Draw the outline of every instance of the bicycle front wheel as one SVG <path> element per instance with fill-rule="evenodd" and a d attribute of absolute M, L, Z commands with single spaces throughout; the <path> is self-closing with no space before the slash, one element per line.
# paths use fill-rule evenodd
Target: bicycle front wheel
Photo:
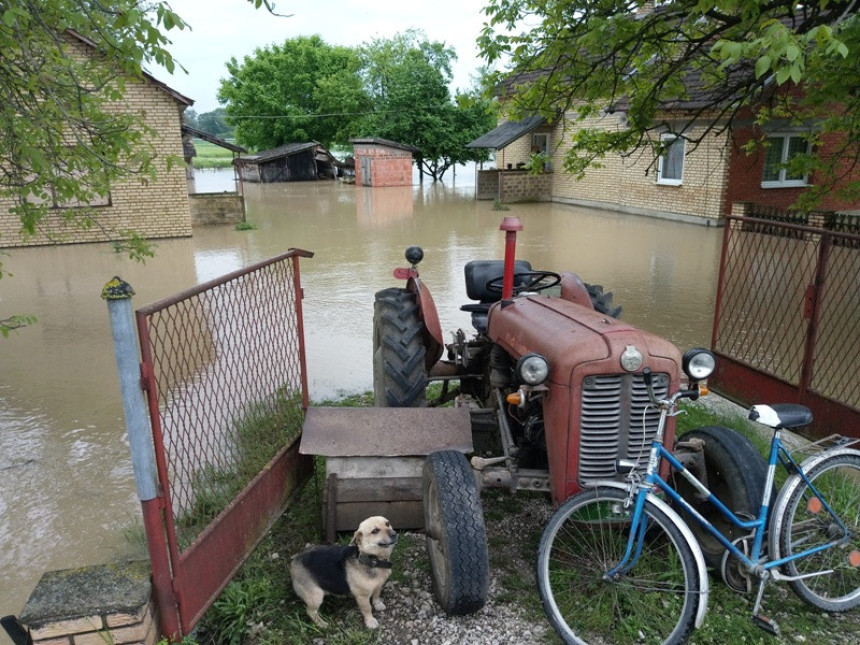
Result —
<path fill-rule="evenodd" d="M 646 499 L 642 519 L 646 528 L 640 555 L 630 561 L 627 572 L 607 575 L 623 558 L 631 531 L 632 505 L 625 508 L 626 491 L 607 487 L 599 487 L 581 492 L 568 499 L 554 514 L 543 533 L 538 552 L 537 573 L 539 592 L 546 614 L 566 644 L 671 644 L 684 642 L 693 628 L 701 598 L 701 581 L 692 548 L 686 538 L 663 510 Z"/>
<path fill-rule="evenodd" d="M 828 612 L 842 612 L 860 605 L 860 453 L 841 453 L 824 459 L 813 467 L 806 474 L 818 495 L 799 477 L 789 480 L 784 504 L 778 504 L 772 526 L 779 550 L 775 558 L 783 558 L 833 542 L 837 545 L 787 563 L 783 569 L 790 576 L 810 576 L 789 581 L 793 590 L 809 604 Z"/>

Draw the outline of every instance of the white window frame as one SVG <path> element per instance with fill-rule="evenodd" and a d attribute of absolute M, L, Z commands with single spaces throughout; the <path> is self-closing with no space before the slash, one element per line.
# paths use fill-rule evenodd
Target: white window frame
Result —
<path fill-rule="evenodd" d="M 660 139 L 666 146 L 663 153 L 658 159 L 657 176 L 657 184 L 677 186 L 682 185 L 685 161 L 686 147 L 685 139 L 673 133 L 662 133 Z M 678 177 L 665 177 L 663 173 L 666 165 L 667 156 L 670 151 L 679 141 L 681 146 L 680 161 L 680 172 Z"/>
<path fill-rule="evenodd" d="M 768 188 L 804 187 L 808 185 L 808 176 L 806 175 L 800 178 L 786 178 L 787 169 L 784 167 L 779 168 L 779 174 L 778 179 L 768 180 L 764 179 L 764 174 L 767 168 L 766 161 L 769 150 L 773 149 L 774 142 L 771 140 L 780 139 L 781 152 L 779 164 L 785 164 L 788 160 L 788 155 L 790 147 L 790 143 L 792 139 L 804 139 L 803 133 L 794 132 L 774 132 L 766 134 L 766 138 L 770 143 L 770 147 L 765 149 L 762 170 L 762 175 L 761 188 Z M 805 140 L 805 148 L 800 154 L 809 152 L 809 142 Z"/>

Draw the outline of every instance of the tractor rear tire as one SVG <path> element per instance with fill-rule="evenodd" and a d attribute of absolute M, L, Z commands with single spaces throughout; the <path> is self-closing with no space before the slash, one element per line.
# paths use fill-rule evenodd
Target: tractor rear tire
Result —
<path fill-rule="evenodd" d="M 622 306 L 613 306 L 613 292 L 604 293 L 602 285 L 593 285 L 585 283 L 592 305 L 597 312 L 602 313 L 616 319 L 620 318 L 622 310 Z"/>
<path fill-rule="evenodd" d="M 470 614 L 480 610 L 486 602 L 488 594 L 489 569 L 486 531 L 479 492 L 473 472 L 465 456 L 458 451 L 446 450 L 428 454 L 423 470 L 423 495 L 424 517 L 433 593 L 446 614 L 454 616 Z"/>
<path fill-rule="evenodd" d="M 755 445 L 743 435 L 729 428 L 720 426 L 705 426 L 686 433 L 679 438 L 684 441 L 695 438 L 703 439 L 707 485 L 717 498 L 737 515 L 750 519 L 756 519 L 760 508 L 767 472 L 767 463 Z M 731 540 L 747 535 L 750 531 L 736 527 L 707 501 L 701 502 L 695 498 L 695 491 L 683 478 L 676 476 L 676 491 Z M 708 566 L 719 572 L 725 548 L 694 519 L 678 509 L 699 543 Z"/>
<path fill-rule="evenodd" d="M 426 407 L 427 375 L 425 365 L 426 348 L 423 343 L 424 324 L 421 318 L 416 297 L 412 292 L 398 288 L 389 288 L 376 292 L 374 306 L 373 335 L 373 375 L 375 406 L 380 407 Z"/>

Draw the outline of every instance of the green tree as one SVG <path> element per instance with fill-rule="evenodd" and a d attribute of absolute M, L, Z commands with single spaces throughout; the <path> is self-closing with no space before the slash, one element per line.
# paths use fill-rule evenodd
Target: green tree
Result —
<path fill-rule="evenodd" d="M 197 120 L 199 129 L 214 136 L 222 138 L 226 138 L 234 136 L 234 128 L 226 122 L 226 112 L 225 108 L 216 108 L 215 110 L 200 114 Z"/>
<path fill-rule="evenodd" d="M 687 111 L 683 118 L 675 110 L 672 128 L 695 145 L 710 133 L 730 128 L 744 118 L 761 124 L 776 118 L 809 127 L 808 137 L 816 153 L 794 157 L 791 170 L 816 174 L 821 183 L 806 195 L 808 206 L 857 165 L 860 130 L 860 23 L 853 0 L 816 0 L 800 3 L 793 0 L 717 0 L 650 2 L 643 0 L 559 0 L 491 0 L 484 11 L 488 18 L 478 43 L 488 63 L 505 68 L 495 76 L 512 116 L 538 112 L 553 120 L 562 112 L 580 123 L 620 104 L 627 112 L 629 128 L 613 132 L 584 128 L 578 131 L 564 165 L 567 170 L 577 174 L 609 152 L 625 154 L 650 144 L 658 155 L 656 129 L 665 125 L 666 109 L 683 100 Z M 839 197 L 848 199 L 860 192 L 860 183 L 851 180 Z M 709 124 L 708 131 L 696 138 L 689 134 L 692 121 Z M 824 140 L 841 142 L 835 154 L 821 154 L 832 147 L 814 145 Z"/>
<path fill-rule="evenodd" d="M 480 158 L 482 152 L 466 149 L 465 144 L 494 127 L 495 116 L 491 103 L 476 96 L 463 93 L 453 101 L 448 88 L 452 77 L 451 66 L 456 57 L 454 50 L 441 43 L 427 41 L 420 31 L 410 30 L 391 39 L 376 39 L 363 47 L 364 64 L 363 75 L 374 105 L 374 112 L 362 123 L 366 134 L 417 147 L 416 159 L 422 174 L 429 174 L 436 182 L 454 164 Z"/>
<path fill-rule="evenodd" d="M 281 45 L 274 45 L 255 50 L 253 56 L 246 56 L 241 64 L 233 57 L 227 64 L 228 78 L 222 80 L 218 94 L 219 102 L 226 104 L 227 122 L 235 126 L 237 142 L 252 149 L 267 149 L 288 143 L 315 140 L 327 146 L 346 141 L 351 133 L 351 125 L 357 116 L 368 109 L 368 98 L 358 74 L 360 63 L 357 51 L 352 48 L 328 45 L 318 36 L 303 36 L 287 40 Z"/>
<path fill-rule="evenodd" d="M 196 111 L 192 108 L 188 108 L 183 112 L 183 116 L 185 124 L 193 128 L 199 129 L 198 115 Z"/>

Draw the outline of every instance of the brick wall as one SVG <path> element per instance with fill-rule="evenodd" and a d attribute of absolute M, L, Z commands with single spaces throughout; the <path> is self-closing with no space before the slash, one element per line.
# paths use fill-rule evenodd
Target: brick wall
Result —
<path fill-rule="evenodd" d="M 803 187 L 779 187 L 763 188 L 761 184 L 763 175 L 764 151 L 760 148 L 747 155 L 743 148 L 744 144 L 751 139 L 762 136 L 761 130 L 753 127 L 735 129 L 733 133 L 734 144 L 731 151 L 728 197 L 727 202 L 750 202 L 785 209 L 789 208 L 807 189 Z M 851 202 L 838 199 L 836 190 L 825 195 L 818 207 L 822 210 L 852 210 L 860 207 L 857 202 Z M 844 163 L 837 169 L 836 176 L 846 182 L 860 180 L 860 171 L 850 166 L 850 155 L 846 155 Z M 830 150 L 836 155 L 844 143 L 839 135 L 831 135 L 822 141 L 820 149 L 823 158 L 830 156 Z M 813 175 L 812 184 L 817 179 Z"/>
<path fill-rule="evenodd" d="M 155 645 L 160 636 L 155 603 L 152 599 L 149 563 L 141 561 L 100 565 L 45 573 L 35 587 L 22 612 L 20 620 L 30 632 L 34 645 Z"/>
<path fill-rule="evenodd" d="M 505 203 L 527 201 L 552 201 L 553 173 L 531 174 L 527 171 L 504 171 L 499 173 L 499 200 Z"/>
<path fill-rule="evenodd" d="M 194 226 L 205 225 L 235 224 L 245 221 L 245 206 L 243 196 L 233 192 L 225 192 L 221 193 L 196 193 L 189 196 L 189 201 L 191 221 Z"/>
<path fill-rule="evenodd" d="M 13 202 L 0 199 L 0 248 L 7 247 L 105 241 L 122 238 L 122 231 L 133 230 L 148 238 L 186 237 L 191 235 L 191 223 L 181 135 L 181 112 L 184 106 L 163 89 L 145 79 L 127 82 L 125 101 L 115 104 L 115 109 L 133 110 L 143 115 L 143 122 L 155 131 L 151 139 L 156 153 L 154 164 L 158 174 L 155 181 L 132 175 L 111 186 L 109 205 L 94 208 L 100 226 L 82 229 L 68 224 L 63 217 L 63 209 L 58 209 L 43 220 L 41 227 L 46 231 L 26 240 L 21 240 L 19 219 L 7 211 Z M 82 43 L 71 44 L 78 55 L 89 55 L 91 50 Z M 167 170 L 169 156 L 176 158 L 172 168 Z"/>
<path fill-rule="evenodd" d="M 551 167 L 560 171 L 547 174 L 552 177 L 551 200 L 640 214 L 681 219 L 716 221 L 727 212 L 726 198 L 728 149 L 727 138 L 710 135 L 692 152 L 688 151 L 684 161 L 683 182 L 681 186 L 661 185 L 656 183 L 656 166 L 648 149 L 627 157 L 612 155 L 600 160 L 601 168 L 589 168 L 582 179 L 561 170 L 564 156 L 571 146 L 571 133 L 565 133 L 563 122 L 555 126 L 550 139 Z M 530 132 L 503 150 L 497 152 L 496 158 L 499 165 L 510 163 L 515 167 L 517 162 L 528 158 L 532 137 Z M 621 127 L 617 114 L 587 120 L 582 126 L 616 129 Z M 689 134 L 694 137 L 703 133 L 695 130 Z"/>
<path fill-rule="evenodd" d="M 708 135 L 696 149 L 691 151 L 689 144 L 684 161 L 682 185 L 677 186 L 657 184 L 657 169 L 650 148 L 627 156 L 613 155 L 601 160 L 602 168 L 589 168 L 581 181 L 569 173 L 555 173 L 556 180 L 553 186 L 553 197 L 587 203 L 603 204 L 629 212 L 660 216 L 676 216 L 719 220 L 725 213 L 725 195 L 727 184 L 727 138 Z M 600 119 L 593 119 L 586 123 L 586 127 L 620 128 L 616 115 L 608 115 Z M 560 168 L 564 152 L 570 148 L 570 138 L 559 132 L 562 144 L 554 156 L 553 164 Z M 689 136 L 696 137 L 703 133 L 694 129 Z"/>
<path fill-rule="evenodd" d="M 379 144 L 355 144 L 354 151 L 356 174 L 356 184 L 378 187 L 387 186 L 412 186 L 412 153 L 406 150 Z M 368 164 L 370 169 L 369 181 L 363 176 Z M 369 158 L 369 164 L 364 160 Z"/>
<path fill-rule="evenodd" d="M 476 199 L 481 200 L 499 199 L 499 179 L 500 171 L 496 169 L 490 169 L 488 170 L 480 170 L 477 174 Z"/>

